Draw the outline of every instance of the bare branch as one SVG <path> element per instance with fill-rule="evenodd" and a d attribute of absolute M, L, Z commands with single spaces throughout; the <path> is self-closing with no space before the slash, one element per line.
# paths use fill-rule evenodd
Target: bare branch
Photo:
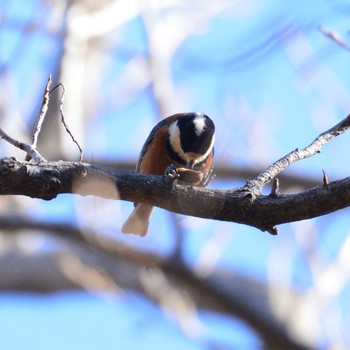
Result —
<path fill-rule="evenodd" d="M 259 168 L 241 166 L 237 166 L 234 164 L 226 164 L 222 161 L 218 161 L 214 166 L 215 179 L 232 181 L 237 179 L 246 181 L 248 179 L 253 178 L 263 170 Z M 322 181 L 314 177 L 310 177 L 300 174 L 280 173 L 278 177 L 279 179 L 279 188 L 284 191 L 291 187 L 296 187 L 301 190 L 311 188 L 320 185 Z M 85 162 L 97 164 L 102 166 L 115 168 L 124 170 L 133 171 L 136 166 L 137 160 L 122 160 L 114 161 L 98 159 L 85 159 Z"/>
<path fill-rule="evenodd" d="M 350 44 L 345 41 L 345 40 L 340 33 L 333 31 L 330 30 L 323 25 L 319 27 L 319 29 L 322 33 L 333 41 L 340 46 L 350 51 Z"/>
<path fill-rule="evenodd" d="M 37 143 L 38 139 L 41 129 L 42 124 L 46 115 L 48 109 L 49 101 L 50 88 L 52 81 L 51 75 L 50 73 L 43 95 L 43 99 L 42 104 L 38 118 L 36 122 L 35 130 L 34 131 L 31 145 L 26 145 L 26 148 L 30 150 L 27 154 L 25 160 L 30 161 L 28 160 L 34 159 L 36 162 L 37 160 L 36 154 L 39 154 L 36 149 L 37 147 Z M 33 156 L 34 153 L 34 158 Z M 41 155 L 40 156 L 42 159 Z"/>
<path fill-rule="evenodd" d="M 70 136 L 72 140 L 77 146 L 79 150 L 80 156 L 79 161 L 82 161 L 83 152 L 80 146 L 69 129 L 65 121 L 63 108 L 63 104 L 65 93 L 65 89 L 62 83 L 56 85 L 51 91 L 50 88 L 52 81 L 51 75 L 50 75 L 43 94 L 43 100 L 39 115 L 36 124 L 35 130 L 33 134 L 33 140 L 31 145 L 21 142 L 13 138 L 6 133 L 0 128 L 0 139 L 3 139 L 11 144 L 27 153 L 25 160 L 29 161 L 32 159 L 38 163 L 41 162 L 46 161 L 46 159 L 40 155 L 40 153 L 36 150 L 37 146 L 38 137 L 40 133 L 42 124 L 46 115 L 48 109 L 49 101 L 50 94 L 58 87 L 62 87 L 62 92 L 60 100 L 60 108 L 61 120 L 67 132 Z"/>
<path fill-rule="evenodd" d="M 33 159 L 38 163 L 47 161 L 46 160 L 46 159 L 40 155 L 38 151 L 31 145 L 18 141 L 11 137 L 0 128 L 0 139 L 3 139 L 11 144 L 16 147 L 26 152 L 29 159 Z"/>
<path fill-rule="evenodd" d="M 245 224 L 275 233 L 274 225 L 307 219 L 330 213 L 350 205 L 350 177 L 311 189 L 297 194 L 281 195 L 275 198 L 268 196 L 258 196 L 253 201 L 245 189 L 227 190 L 212 190 L 173 182 L 165 176 L 157 176 L 117 170 L 84 163 L 60 162 L 49 162 L 40 164 L 18 161 L 13 158 L 5 158 L 0 161 L 0 195 L 18 194 L 48 200 L 54 198 L 61 193 L 73 193 L 85 196 L 92 195 L 110 199 L 120 199 L 135 202 L 147 203 L 181 214 Z"/>
<path fill-rule="evenodd" d="M 336 125 L 328 130 L 320 134 L 311 144 L 306 147 L 302 149 L 296 149 L 278 160 L 270 166 L 264 171 L 260 174 L 255 179 L 247 181 L 247 182 L 244 188 L 250 192 L 253 196 L 260 195 L 264 186 L 267 184 L 286 168 L 290 165 L 299 160 L 307 158 L 321 151 L 322 146 L 331 140 L 335 137 L 347 131 L 350 127 L 350 113 L 346 118 Z"/>
<path fill-rule="evenodd" d="M 63 83 L 61 83 L 57 85 L 50 91 L 50 95 L 56 88 L 60 87 L 62 88 L 62 92 L 59 106 L 62 124 L 64 125 L 66 131 L 70 136 L 72 140 L 77 146 L 79 150 L 80 155 L 79 158 L 79 162 L 81 162 L 83 157 L 83 151 L 81 147 L 73 135 L 68 127 L 68 126 L 65 121 L 64 113 L 63 109 L 63 105 L 65 94 L 65 88 Z"/>
<path fill-rule="evenodd" d="M 41 127 L 47 112 L 49 103 L 50 87 L 52 83 L 52 78 L 50 73 L 44 92 L 43 96 L 43 100 L 41 108 L 36 124 L 35 130 L 33 136 L 32 147 L 35 148 L 37 147 L 37 143 L 39 134 L 41 130 Z"/>
<path fill-rule="evenodd" d="M 324 186 L 327 186 L 329 184 L 329 180 L 327 175 L 324 169 L 322 169 L 323 175 L 323 182 Z"/>
<path fill-rule="evenodd" d="M 278 197 L 279 195 L 279 180 L 278 178 L 274 178 L 272 184 L 272 186 L 270 196 L 273 197 Z"/>
<path fill-rule="evenodd" d="M 244 187 L 239 189 L 223 191 L 198 188 L 171 181 L 167 177 L 130 173 L 83 163 L 57 162 L 51 162 L 43 165 L 20 162 L 12 158 L 5 158 L 0 163 L 0 194 L 19 194 L 42 199 L 51 199 L 62 193 L 74 193 L 82 195 L 93 195 L 113 199 L 120 199 L 143 203 L 148 203 L 171 211 L 187 215 L 246 224 L 277 235 L 276 225 L 283 223 L 302 220 L 326 214 L 350 205 L 350 178 L 331 183 L 327 186 L 320 186 L 304 192 L 291 195 L 277 196 L 277 183 L 271 196 L 261 196 L 263 187 L 273 179 L 288 166 L 297 161 L 311 156 L 319 152 L 323 145 L 350 128 L 350 113 L 343 121 L 321 134 L 308 146 L 302 149 L 296 149 L 280 159 L 269 167 L 256 178 L 248 181 Z M 62 103 L 63 103 L 64 89 L 63 85 L 57 85 L 63 87 Z"/>

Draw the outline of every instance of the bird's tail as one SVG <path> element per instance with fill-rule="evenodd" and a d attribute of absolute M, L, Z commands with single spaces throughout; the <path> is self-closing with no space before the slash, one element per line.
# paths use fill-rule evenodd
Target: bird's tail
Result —
<path fill-rule="evenodd" d="M 133 233 L 141 236 L 145 236 L 147 232 L 150 218 L 153 211 L 154 207 L 148 204 L 137 204 L 135 208 L 127 220 L 126 220 L 121 229 L 121 232 L 126 233 Z"/>

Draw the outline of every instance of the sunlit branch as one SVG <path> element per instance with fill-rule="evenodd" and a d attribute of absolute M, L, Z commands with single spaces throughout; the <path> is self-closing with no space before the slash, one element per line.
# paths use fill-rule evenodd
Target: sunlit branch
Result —
<path fill-rule="evenodd" d="M 270 166 L 253 180 L 249 180 L 245 186 L 245 189 L 249 190 L 253 195 L 260 195 L 263 187 L 267 184 L 286 168 L 290 165 L 297 161 L 310 157 L 320 152 L 323 145 L 330 141 L 335 137 L 347 131 L 350 127 L 350 113 L 345 119 L 328 130 L 320 134 L 311 144 L 306 147 L 302 149 L 296 149 L 278 160 Z"/>
<path fill-rule="evenodd" d="M 6 141 L 16 147 L 26 152 L 28 157 L 29 157 L 39 163 L 40 162 L 46 161 L 38 152 L 33 146 L 19 141 L 13 138 L 6 133 L 0 128 L 0 139 L 2 139 Z"/>
<path fill-rule="evenodd" d="M 344 120 L 328 130 L 320 134 L 311 144 L 304 148 L 294 150 L 274 163 L 254 179 L 247 181 L 245 187 L 226 191 L 192 187 L 177 181 L 172 181 L 167 177 L 128 172 L 85 163 L 63 162 L 50 162 L 38 164 L 17 161 L 13 158 L 2 159 L 0 163 L 0 195 L 16 194 L 49 200 L 62 193 L 70 193 L 99 196 L 104 198 L 119 199 L 141 203 L 148 203 L 178 213 L 205 218 L 241 223 L 255 227 L 273 234 L 278 234 L 275 225 L 307 219 L 333 212 L 350 205 L 350 178 L 330 183 L 323 181 L 323 185 L 301 193 L 285 195 L 279 195 L 279 187 L 276 179 L 269 196 L 262 196 L 262 188 L 290 165 L 296 161 L 310 157 L 320 151 L 323 145 L 350 128 L 350 113 Z M 15 141 L 0 129 L 0 136 L 21 149 L 26 149 L 36 155 L 32 146 Z M 61 107 L 63 104 L 64 88 L 62 84 L 63 94 L 61 100 Z M 72 135 L 64 123 L 67 131 L 76 143 Z M 64 122 L 63 112 L 61 108 L 62 121 Z M 37 158 L 40 163 L 42 158 Z"/>
<path fill-rule="evenodd" d="M 3 139 L 11 144 L 16 147 L 26 152 L 27 154 L 25 159 L 28 161 L 32 159 L 38 163 L 46 161 L 46 159 L 38 152 L 37 147 L 38 138 L 48 109 L 50 99 L 50 95 L 53 91 L 59 87 L 63 88 L 60 100 L 60 106 L 59 106 L 61 117 L 61 121 L 64 126 L 66 131 L 70 136 L 72 140 L 77 146 L 79 150 L 80 156 L 79 161 L 81 161 L 83 153 L 82 149 L 79 144 L 76 140 L 71 132 L 68 127 L 64 117 L 63 104 L 65 93 L 65 89 L 63 84 L 61 83 L 57 85 L 50 91 L 50 87 L 52 83 L 52 79 L 50 74 L 44 90 L 42 104 L 38 118 L 36 122 L 35 128 L 32 139 L 32 144 L 28 144 L 15 139 L 10 136 L 0 128 L 0 139 Z"/>
<path fill-rule="evenodd" d="M 0 161 L 0 195 L 21 195 L 49 200 L 62 193 L 73 193 L 85 196 L 90 195 L 106 198 L 148 203 L 181 214 L 245 224 L 275 233 L 274 225 L 307 219 L 330 213 L 350 205 L 350 178 L 332 182 L 326 186 L 322 185 L 301 193 L 276 196 L 258 196 L 254 200 L 241 188 L 233 190 L 216 190 L 194 187 L 171 181 L 168 177 L 149 175 L 123 171 L 84 163 L 72 162 L 50 162 L 39 164 L 18 161 L 13 158 L 5 158 Z"/>
<path fill-rule="evenodd" d="M 214 165 L 215 180 L 222 180 L 231 182 L 235 180 L 245 181 L 254 177 L 262 171 L 262 168 L 255 167 L 239 166 L 235 164 L 225 164 L 223 161 L 217 160 Z M 322 174 L 320 171 L 320 178 L 314 177 L 309 177 L 302 174 L 280 173 L 279 176 L 279 186 L 280 190 L 285 190 L 291 187 L 295 187 L 300 190 L 317 186 L 322 183 Z M 90 159 L 85 157 L 85 162 L 92 163 L 107 167 L 111 167 L 130 171 L 134 171 L 138 159 L 130 160 L 117 160 L 113 161 L 100 159 Z"/>
<path fill-rule="evenodd" d="M 42 104 L 40 112 L 38 118 L 36 122 L 35 130 L 33 136 L 32 147 L 35 148 L 37 147 L 37 143 L 39 134 L 41 130 L 41 127 L 47 112 L 49 103 L 50 87 L 52 83 L 52 78 L 50 74 L 48 80 L 48 81 L 44 91 Z"/>

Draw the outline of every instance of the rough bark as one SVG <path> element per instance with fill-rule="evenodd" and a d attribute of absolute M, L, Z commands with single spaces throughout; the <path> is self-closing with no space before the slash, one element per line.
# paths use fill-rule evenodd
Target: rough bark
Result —
<path fill-rule="evenodd" d="M 230 190 L 217 190 L 194 187 L 177 182 L 173 182 L 165 176 L 156 176 L 140 174 L 84 163 L 74 162 L 52 162 L 34 163 L 17 160 L 13 158 L 5 158 L 0 161 L 0 195 L 22 195 L 49 200 L 63 193 L 72 193 L 85 196 L 92 195 L 106 198 L 148 203 L 178 213 L 205 218 L 239 223 L 249 225 L 275 234 L 275 225 L 307 219 L 327 214 L 346 207 L 350 205 L 350 177 L 295 194 L 279 195 L 253 195 L 247 187 Z"/>

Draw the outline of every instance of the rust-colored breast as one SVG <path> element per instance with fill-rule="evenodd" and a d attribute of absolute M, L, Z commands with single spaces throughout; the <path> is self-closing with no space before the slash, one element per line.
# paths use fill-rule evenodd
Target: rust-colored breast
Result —
<path fill-rule="evenodd" d="M 156 133 L 153 139 L 150 143 L 140 163 L 139 168 L 139 172 L 144 173 L 158 175 L 164 175 L 167 168 L 171 163 L 171 160 L 167 152 L 166 144 L 168 137 L 168 130 L 167 125 L 159 129 Z"/>

